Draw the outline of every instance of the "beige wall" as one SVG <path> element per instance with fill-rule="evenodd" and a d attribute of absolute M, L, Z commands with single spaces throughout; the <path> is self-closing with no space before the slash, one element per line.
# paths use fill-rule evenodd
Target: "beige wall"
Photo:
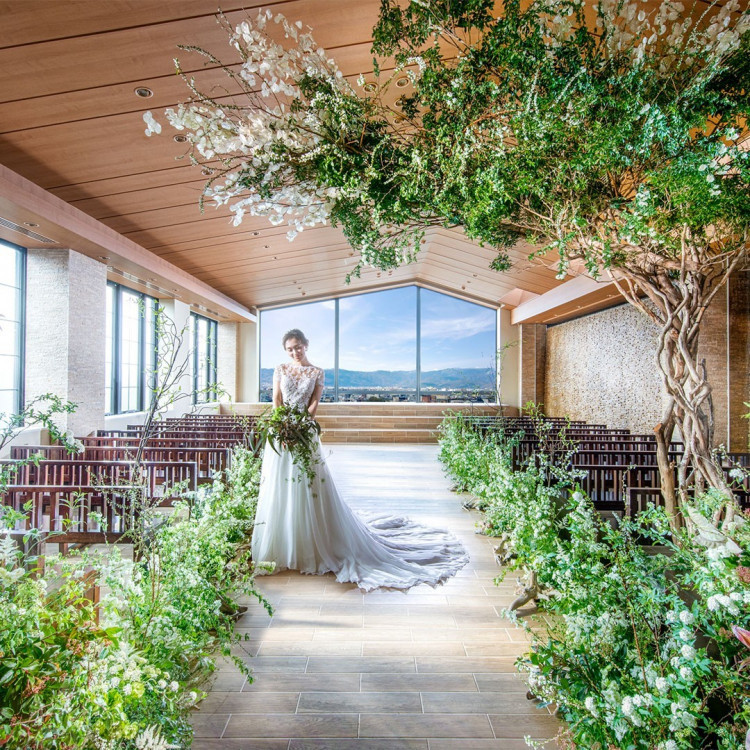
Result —
<path fill-rule="evenodd" d="M 106 265 L 69 249 L 29 249 L 27 256 L 26 342 L 25 385 L 27 403 L 42 394 L 51 393 L 77 404 L 76 412 L 59 417 L 59 426 L 77 436 L 85 435 L 104 426 L 106 295 Z"/>
<path fill-rule="evenodd" d="M 520 354 L 519 327 L 511 325 L 511 315 L 509 310 L 501 309 L 498 313 L 499 347 L 498 376 L 499 380 L 500 402 L 504 405 L 515 407 L 520 407 L 521 403 L 520 398 L 519 380 L 520 376 Z"/>
<path fill-rule="evenodd" d="M 238 324 L 234 322 L 218 322 L 217 352 L 217 381 L 225 393 L 219 400 L 232 402 L 237 401 L 238 363 Z"/>
<path fill-rule="evenodd" d="M 257 324 L 249 322 L 238 324 L 238 360 L 237 401 L 244 402 L 257 402 L 259 397 L 259 374 L 257 334 Z"/>

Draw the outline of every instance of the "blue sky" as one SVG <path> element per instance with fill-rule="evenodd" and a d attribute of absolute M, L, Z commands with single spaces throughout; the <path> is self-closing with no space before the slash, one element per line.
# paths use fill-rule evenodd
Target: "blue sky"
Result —
<path fill-rule="evenodd" d="M 413 370 L 416 362 L 416 286 L 340 298 L 340 368 L 367 371 L 378 370 Z M 449 368 L 490 367 L 494 365 L 496 312 L 490 309 L 425 289 L 421 291 L 422 313 L 422 371 Z M 261 367 L 273 367 L 286 358 L 280 343 L 283 333 L 291 328 L 301 328 L 310 341 L 308 356 L 311 362 L 329 370 L 334 366 L 334 301 L 325 301 L 268 311 L 261 314 Z"/>

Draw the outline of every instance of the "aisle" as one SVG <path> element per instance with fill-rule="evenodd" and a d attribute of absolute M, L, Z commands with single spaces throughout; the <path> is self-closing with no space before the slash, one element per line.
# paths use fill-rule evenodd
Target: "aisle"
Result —
<path fill-rule="evenodd" d="M 514 672 L 513 661 L 523 648 L 524 634 L 497 613 L 513 599 L 513 581 L 497 588 L 492 581 L 497 572 L 490 540 L 473 533 L 477 515 L 462 510 L 457 496 L 451 493 L 437 461 L 437 447 L 422 445 L 329 445 L 329 462 L 341 492 L 354 508 L 386 510 L 407 514 L 421 522 L 451 528 L 468 548 L 472 561 L 453 579 L 438 588 L 418 587 L 407 593 L 379 591 L 363 594 L 352 584 L 338 584 L 332 576 L 314 577 L 288 572 L 260 579 L 260 586 L 276 607 L 271 619 L 255 604 L 239 622 L 239 631 L 250 636 L 238 654 L 246 653 L 256 679 L 249 684 L 232 664 L 222 666 L 200 711 L 194 717 L 196 750 L 514 750 L 527 747 L 522 737 L 548 738 L 556 734 L 557 720 L 525 699 L 526 686 Z"/>

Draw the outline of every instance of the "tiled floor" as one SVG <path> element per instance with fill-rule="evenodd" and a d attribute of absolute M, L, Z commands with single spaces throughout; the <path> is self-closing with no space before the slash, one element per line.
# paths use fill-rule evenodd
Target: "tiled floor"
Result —
<path fill-rule="evenodd" d="M 239 652 L 253 668 L 254 682 L 248 683 L 231 663 L 222 666 L 205 701 L 194 716 L 195 742 L 196 750 L 506 750 L 526 747 L 523 736 L 545 739 L 554 736 L 559 724 L 548 712 L 525 699 L 526 685 L 514 671 L 513 660 L 524 648 L 525 635 L 498 614 L 512 601 L 514 583 L 492 584 L 497 571 L 490 541 L 474 532 L 477 515 L 461 510 L 459 498 L 450 492 L 436 457 L 437 446 L 372 446 L 330 445 L 329 463 L 341 492 L 354 508 L 386 510 L 406 514 L 422 522 L 451 529 L 465 542 L 472 560 L 454 579 L 435 589 L 421 585 L 408 592 L 376 591 L 364 594 L 351 584 L 339 584 L 330 576 L 311 577 L 288 572 L 262 578 L 259 586 L 273 603 L 276 614 L 270 619 L 258 605 L 252 605 L 237 626 L 250 637 Z"/>

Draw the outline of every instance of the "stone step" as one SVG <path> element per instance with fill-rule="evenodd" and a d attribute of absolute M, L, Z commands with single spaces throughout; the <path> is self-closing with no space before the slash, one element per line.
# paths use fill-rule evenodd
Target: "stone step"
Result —
<path fill-rule="evenodd" d="M 318 420 L 324 429 L 351 429 L 361 427 L 387 429 L 434 429 L 441 423 L 444 417 L 440 415 L 431 416 L 413 415 L 385 416 L 362 415 L 356 414 L 340 415 L 318 414 Z"/>
<path fill-rule="evenodd" d="M 333 403 L 320 403 L 317 414 L 322 429 L 321 438 L 324 443 L 436 443 L 438 436 L 438 427 L 447 412 L 460 412 L 478 415 L 492 415 L 500 413 L 501 408 L 506 415 L 517 415 L 517 409 L 490 404 L 383 402 L 351 402 Z M 257 415 L 269 409 L 270 403 L 241 403 L 232 405 L 232 412 L 239 414 Z M 222 404 L 222 412 L 230 413 L 230 409 Z"/>
<path fill-rule="evenodd" d="M 323 430 L 321 434 L 321 439 L 324 446 L 328 444 L 355 443 L 404 443 L 427 444 L 436 443 L 438 434 L 436 430 L 430 429 L 402 429 L 390 430 L 358 428 L 354 429 L 345 429 Z"/>

